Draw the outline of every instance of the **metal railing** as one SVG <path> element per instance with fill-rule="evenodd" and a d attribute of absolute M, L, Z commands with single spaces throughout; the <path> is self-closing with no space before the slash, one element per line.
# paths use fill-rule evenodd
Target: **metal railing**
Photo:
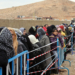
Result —
<path fill-rule="evenodd" d="M 7 74 L 6 75 L 9 75 L 9 72 L 11 72 L 11 75 L 14 75 L 14 73 L 16 72 L 16 75 L 21 75 L 24 74 L 24 75 L 28 75 L 32 73 L 37 73 L 37 72 L 41 72 L 41 71 L 29 72 L 29 69 L 36 66 L 36 65 L 39 65 L 41 63 L 49 59 L 53 56 L 51 56 L 41 61 L 41 62 L 37 63 L 30 67 L 29 67 L 29 61 L 31 61 L 31 60 L 35 60 L 35 59 L 40 57 L 54 50 L 49 50 L 48 52 L 42 54 L 34 57 L 32 59 L 29 59 L 29 53 L 34 52 L 34 51 L 38 51 L 38 49 L 43 48 L 51 45 L 51 44 L 53 44 L 53 43 L 57 43 L 57 54 L 58 54 L 58 58 L 55 60 L 55 58 L 50 62 L 50 64 L 45 68 L 45 70 L 42 70 L 42 72 L 41 75 L 43 75 L 46 71 L 51 70 L 53 65 L 54 65 L 56 62 L 58 63 L 58 69 L 67 69 L 68 70 L 68 75 L 69 75 L 69 69 L 65 67 L 62 68 L 61 65 L 62 65 L 63 61 L 66 61 L 64 60 L 64 53 L 66 48 L 63 48 L 63 50 L 61 48 L 59 44 L 59 39 L 57 38 L 57 41 L 54 42 L 41 47 L 31 51 L 31 52 L 29 52 L 27 50 L 9 59 L 8 61 L 7 69 L 6 68 L 7 72 L 6 72 Z M 73 42 L 73 33 L 71 37 L 71 49 L 73 47 L 73 43 L 72 42 Z M 0 75 L 2 75 L 2 68 L 0 68 Z M 14 67 L 15 64 L 14 64 L 15 58 L 17 62 L 15 67 Z M 9 69 L 10 63 L 13 65 L 10 67 L 10 69 Z M 22 60 L 24 60 L 24 65 L 23 63 Z M 19 64 L 19 60 L 20 60 L 20 64 Z M 53 62 L 55 60 L 55 62 Z M 23 58 L 24 57 L 24 59 Z M 26 60 L 26 59 L 28 59 Z M 21 66 L 19 67 L 19 66 Z M 20 68 L 20 70 L 19 69 Z M 54 56 L 54 55 L 53 55 Z M 55 67 L 56 68 L 56 67 Z M 20 72 L 19 72 L 20 71 Z"/>
<path fill-rule="evenodd" d="M 26 73 L 29 73 L 29 69 L 26 68 L 29 68 L 29 61 L 25 59 L 29 59 L 29 54 L 27 50 L 22 52 L 23 52 L 13 57 L 8 60 L 8 64 L 6 68 L 6 75 L 9 75 L 9 72 L 11 75 L 14 75 L 14 73 L 16 73 L 16 75 L 22 75 L 22 72 L 24 75 L 26 75 Z M 0 75 L 2 75 L 2 68 L 0 68 Z M 16 65 L 14 63 L 15 62 L 15 59 L 18 60 L 16 61 Z M 22 60 L 24 60 L 24 65 L 23 63 Z M 20 74 L 19 73 L 18 71 L 20 69 Z M 24 59 L 22 59 L 24 57 Z M 29 74 L 27 74 L 27 75 L 29 75 Z M 20 61 L 19 61 L 20 58 Z M 11 62 L 11 65 L 10 65 Z M 23 65 L 23 66 L 22 65 Z M 11 67 L 10 67 L 11 66 Z M 19 66 L 20 66 L 20 67 Z M 27 69 L 27 70 L 26 69 Z M 27 71 L 27 72 L 26 72 Z"/>

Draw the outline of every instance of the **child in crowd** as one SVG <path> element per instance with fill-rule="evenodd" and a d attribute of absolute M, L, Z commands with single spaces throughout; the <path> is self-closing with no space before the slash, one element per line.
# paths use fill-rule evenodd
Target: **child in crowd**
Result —
<path fill-rule="evenodd" d="M 61 45 L 62 50 L 64 45 L 62 38 L 61 38 L 59 34 L 58 36 L 58 32 L 56 28 L 55 27 L 52 31 L 52 32 L 51 36 L 49 36 L 51 44 L 53 42 L 54 42 L 56 43 L 54 43 L 51 45 L 51 49 L 54 49 L 53 51 L 52 52 L 51 54 L 56 56 L 52 58 L 52 61 L 55 57 L 56 60 L 58 58 L 57 49 L 57 48 L 55 47 L 57 47 L 57 42 L 54 41 L 58 41 L 57 40 L 58 37 Z M 58 74 L 58 69 L 53 71 L 55 72 L 53 73 Z M 54 67 L 58 67 L 58 64 L 56 62 Z M 56 48 L 55 50 L 54 47 L 55 48 Z"/>

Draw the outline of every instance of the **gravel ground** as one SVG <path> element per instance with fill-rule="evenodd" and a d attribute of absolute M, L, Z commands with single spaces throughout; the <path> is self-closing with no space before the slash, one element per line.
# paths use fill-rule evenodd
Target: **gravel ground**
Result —
<path fill-rule="evenodd" d="M 66 61 L 61 65 L 68 68 L 70 73 L 69 75 L 75 75 L 75 54 L 71 55 L 73 54 L 68 54 L 67 56 L 67 60 L 70 60 L 71 62 L 71 66 L 70 68 L 69 63 L 70 62 Z M 52 74 L 55 75 L 68 75 L 68 71 L 63 71 L 65 72 L 59 72 L 59 74 Z"/>

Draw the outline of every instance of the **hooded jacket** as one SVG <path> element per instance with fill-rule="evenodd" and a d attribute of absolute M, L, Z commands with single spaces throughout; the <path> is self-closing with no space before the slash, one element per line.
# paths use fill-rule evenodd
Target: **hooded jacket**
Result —
<path fill-rule="evenodd" d="M 10 58 L 14 56 L 14 52 L 13 45 L 12 36 L 9 30 L 5 27 L 5 28 L 2 29 L 0 33 L 0 49 L 5 51 L 7 54 L 8 58 Z"/>
<path fill-rule="evenodd" d="M 19 36 L 19 40 L 24 44 L 28 51 L 34 50 L 33 49 L 33 48 L 29 38 L 27 37 L 29 36 L 23 35 L 20 37 Z"/>
<path fill-rule="evenodd" d="M 7 28 L 2 27 L 1 29 L 0 27 L 0 66 L 3 68 L 3 75 L 6 75 L 4 73 L 6 73 L 5 70 L 4 66 L 5 68 L 8 62 L 8 59 L 14 56 L 14 50 L 12 44 L 13 46 L 12 41 L 12 36 L 10 32 Z"/>
<path fill-rule="evenodd" d="M 44 46 L 50 43 L 49 40 L 49 39 L 46 35 L 44 30 L 41 28 L 40 27 L 37 31 L 37 32 L 39 35 L 39 40 L 41 45 Z M 51 58 L 45 61 L 46 63 L 45 62 L 44 67 L 46 67 L 50 64 L 51 60 Z M 44 53 L 45 53 L 50 50 L 50 46 L 47 46 L 43 48 Z M 52 54 L 48 53 L 44 55 L 46 60 L 48 58 L 51 56 L 51 55 Z"/>
<path fill-rule="evenodd" d="M 43 28 L 39 28 L 38 30 L 37 28 L 37 32 L 39 35 L 39 40 L 42 40 L 40 39 L 44 36 L 43 35 L 47 34 L 46 33 Z"/>
<path fill-rule="evenodd" d="M 47 29 L 46 26 L 45 28 L 44 26 L 43 28 L 46 33 Z"/>

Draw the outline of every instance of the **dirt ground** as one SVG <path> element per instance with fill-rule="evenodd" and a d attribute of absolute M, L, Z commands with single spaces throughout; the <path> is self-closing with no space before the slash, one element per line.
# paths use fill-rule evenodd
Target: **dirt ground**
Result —
<path fill-rule="evenodd" d="M 71 55 L 73 54 L 68 54 L 67 56 L 67 60 L 70 60 L 71 62 L 71 66 L 70 68 L 69 63 L 70 62 L 66 61 L 62 64 L 63 66 L 68 68 L 70 73 L 69 75 L 75 75 L 75 54 Z M 59 72 L 59 74 L 57 75 L 68 75 L 68 71 L 64 71 L 66 72 Z"/>

